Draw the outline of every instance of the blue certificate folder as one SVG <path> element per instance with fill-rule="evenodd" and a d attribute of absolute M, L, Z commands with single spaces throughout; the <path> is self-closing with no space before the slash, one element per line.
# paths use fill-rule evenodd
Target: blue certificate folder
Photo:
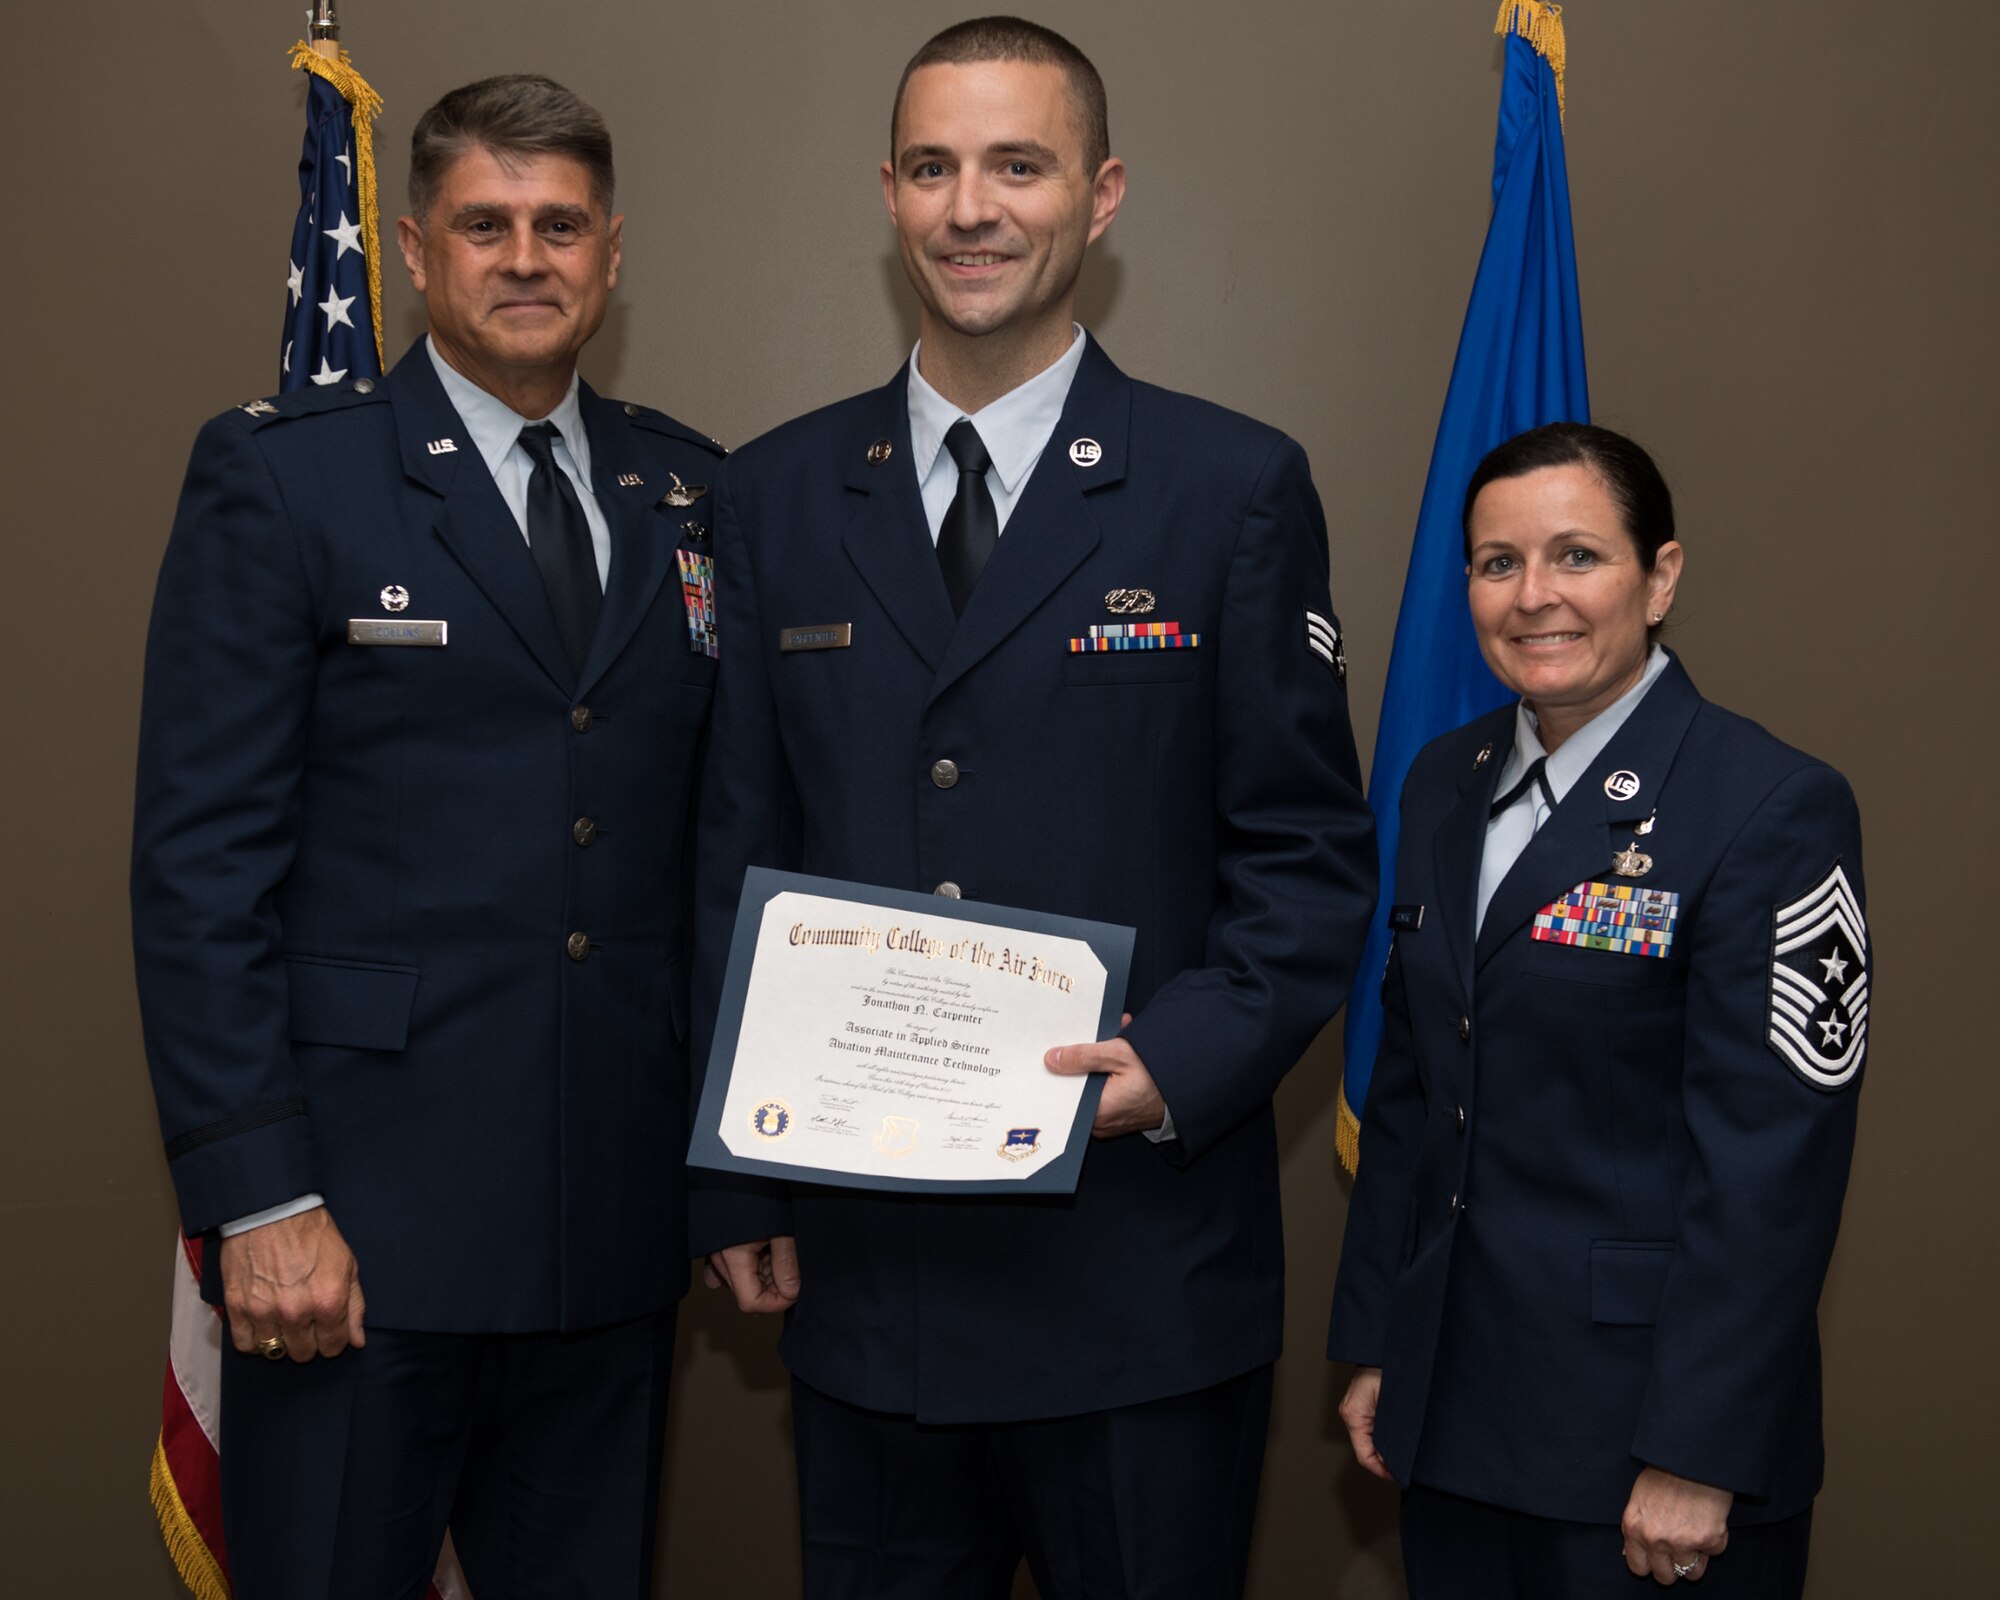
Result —
<path fill-rule="evenodd" d="M 736 920 L 704 1086 L 688 1156 L 691 1165 L 793 1182 L 820 1183 L 878 1191 L 968 1195 L 1072 1193 L 1076 1187 L 1102 1085 L 1101 1074 L 1087 1077 L 1063 1153 L 1016 1179 L 933 1180 L 857 1173 L 739 1156 L 724 1144 L 719 1129 L 742 1026 L 753 956 L 765 907 L 778 893 L 797 892 L 850 901 L 913 918 L 944 918 L 1085 941 L 1106 970 L 1106 984 L 1097 1032 L 1099 1040 L 1114 1037 L 1120 1025 L 1135 933 L 1131 928 L 1056 915 L 753 867 L 747 871 Z M 1080 1041 L 1051 1039 L 1049 1046 Z"/>

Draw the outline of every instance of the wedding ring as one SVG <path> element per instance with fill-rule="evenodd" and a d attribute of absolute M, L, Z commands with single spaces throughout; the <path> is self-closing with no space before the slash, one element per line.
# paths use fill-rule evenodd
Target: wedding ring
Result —
<path fill-rule="evenodd" d="M 1688 1578 L 1699 1568 L 1701 1559 L 1699 1555 L 1684 1563 L 1677 1561 L 1672 1562 L 1672 1569 L 1676 1577 L 1682 1579 Z"/>

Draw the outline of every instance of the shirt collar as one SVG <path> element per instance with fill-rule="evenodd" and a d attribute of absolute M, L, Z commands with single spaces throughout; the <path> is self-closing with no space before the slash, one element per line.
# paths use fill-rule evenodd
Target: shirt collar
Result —
<path fill-rule="evenodd" d="M 448 364 L 440 355 L 427 335 L 424 343 L 437 377 L 490 472 L 497 476 L 502 463 L 517 444 L 521 429 L 539 419 L 554 423 L 584 485 L 591 483 L 589 447 L 580 413 L 580 379 L 574 371 L 562 400 L 545 419 L 525 418 Z"/>
<path fill-rule="evenodd" d="M 1557 801 L 1588 771 L 1672 660 L 1661 646 L 1653 644 L 1638 683 L 1565 740 L 1554 754 L 1548 756 L 1544 774 Z M 1538 723 L 1525 701 L 1516 704 L 1515 747 L 1498 781 L 1501 793 L 1513 785 L 1532 762 L 1546 753 L 1539 738 Z"/>
<path fill-rule="evenodd" d="M 1073 339 L 1062 356 L 1049 367 L 970 416 L 1006 491 L 1013 492 L 1039 457 L 1054 432 L 1085 350 L 1087 335 L 1080 325 L 1073 324 Z M 967 414 L 945 398 L 923 376 L 919 368 L 920 341 L 909 359 L 908 404 L 915 471 L 921 484 L 933 470 L 947 430 Z"/>

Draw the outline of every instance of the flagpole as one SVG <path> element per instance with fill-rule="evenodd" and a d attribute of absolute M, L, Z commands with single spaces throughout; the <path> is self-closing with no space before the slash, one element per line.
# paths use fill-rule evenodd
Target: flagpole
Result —
<path fill-rule="evenodd" d="M 338 62 L 340 55 L 340 26 L 332 0 L 315 0 L 311 16 L 309 36 L 314 52 L 326 60 Z"/>

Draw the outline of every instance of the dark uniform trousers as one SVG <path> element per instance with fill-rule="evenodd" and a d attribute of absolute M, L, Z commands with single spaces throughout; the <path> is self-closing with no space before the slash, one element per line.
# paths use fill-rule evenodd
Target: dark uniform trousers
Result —
<path fill-rule="evenodd" d="M 1042 1600 L 1206 1600 L 1243 1591 L 1271 1402 L 1273 1369 L 1269 1366 L 1194 1393 L 1066 1418 L 993 1425 L 934 1425 L 847 1405 L 794 1380 L 792 1397 L 808 1600 L 1005 1600 L 1025 1558 Z"/>
<path fill-rule="evenodd" d="M 692 773 L 717 669 L 705 620 L 705 525 L 686 506 L 719 463 L 719 446 L 660 413 L 579 392 L 612 562 L 588 655 L 573 665 L 532 552 L 420 346 L 386 377 L 252 403 L 213 421 L 198 440 L 162 570 L 149 645 L 135 816 L 132 927 L 146 1041 L 184 1230 L 194 1236 L 306 1193 L 319 1193 L 355 1255 L 370 1317 L 366 1347 L 305 1366 L 224 1352 L 222 1475 L 230 1562 L 237 1600 L 369 1600 L 422 1590 L 448 1518 L 479 1600 L 535 1595 L 631 1596 L 646 1593 L 673 1307 L 685 1290 L 687 1100 L 684 915 Z M 219 1251 L 210 1240 L 204 1293 L 220 1301 Z"/>
<path fill-rule="evenodd" d="M 961 616 L 953 613 L 911 464 L 906 378 L 780 428 L 732 459 L 716 490 L 718 624 L 730 668 L 719 678 L 701 806 L 694 1059 L 702 1063 L 746 865 L 756 864 L 940 895 L 1083 918 L 1135 927 L 1123 1033 L 1171 1107 L 1176 1138 L 1156 1145 L 1136 1133 L 1092 1142 L 1073 1196 L 969 1198 L 696 1182 L 695 1251 L 790 1234 L 806 1288 L 787 1316 L 780 1352 L 793 1377 L 810 1595 L 1001 1595 L 1024 1553 L 1046 1596 L 1237 1594 L 1282 1327 L 1283 1264 L 1274 1091 L 1343 999 L 1374 894 L 1373 852 L 1328 604 L 1326 526 L 1302 450 L 1255 421 L 1127 378 L 1094 343 L 1084 351 L 1061 418 Z M 1118 650 L 1135 616 L 1181 641 L 1176 648 Z M 840 623 L 840 648 L 801 650 L 788 631 Z"/>
<path fill-rule="evenodd" d="M 1405 1572 L 1411 1600 L 1640 1600 L 1660 1588 L 1650 1576 L 1634 1576 L 1625 1564 L 1619 1530 L 1607 1525 L 1536 1517 L 1418 1485 L 1404 1492 L 1401 1509 L 1401 1534 Z M 1778 1522 L 1731 1528 L 1727 1550 L 1710 1560 L 1699 1580 L 1684 1592 L 1694 1600 L 1796 1600 L 1803 1594 L 1811 1519 L 1811 1508 Z"/>

